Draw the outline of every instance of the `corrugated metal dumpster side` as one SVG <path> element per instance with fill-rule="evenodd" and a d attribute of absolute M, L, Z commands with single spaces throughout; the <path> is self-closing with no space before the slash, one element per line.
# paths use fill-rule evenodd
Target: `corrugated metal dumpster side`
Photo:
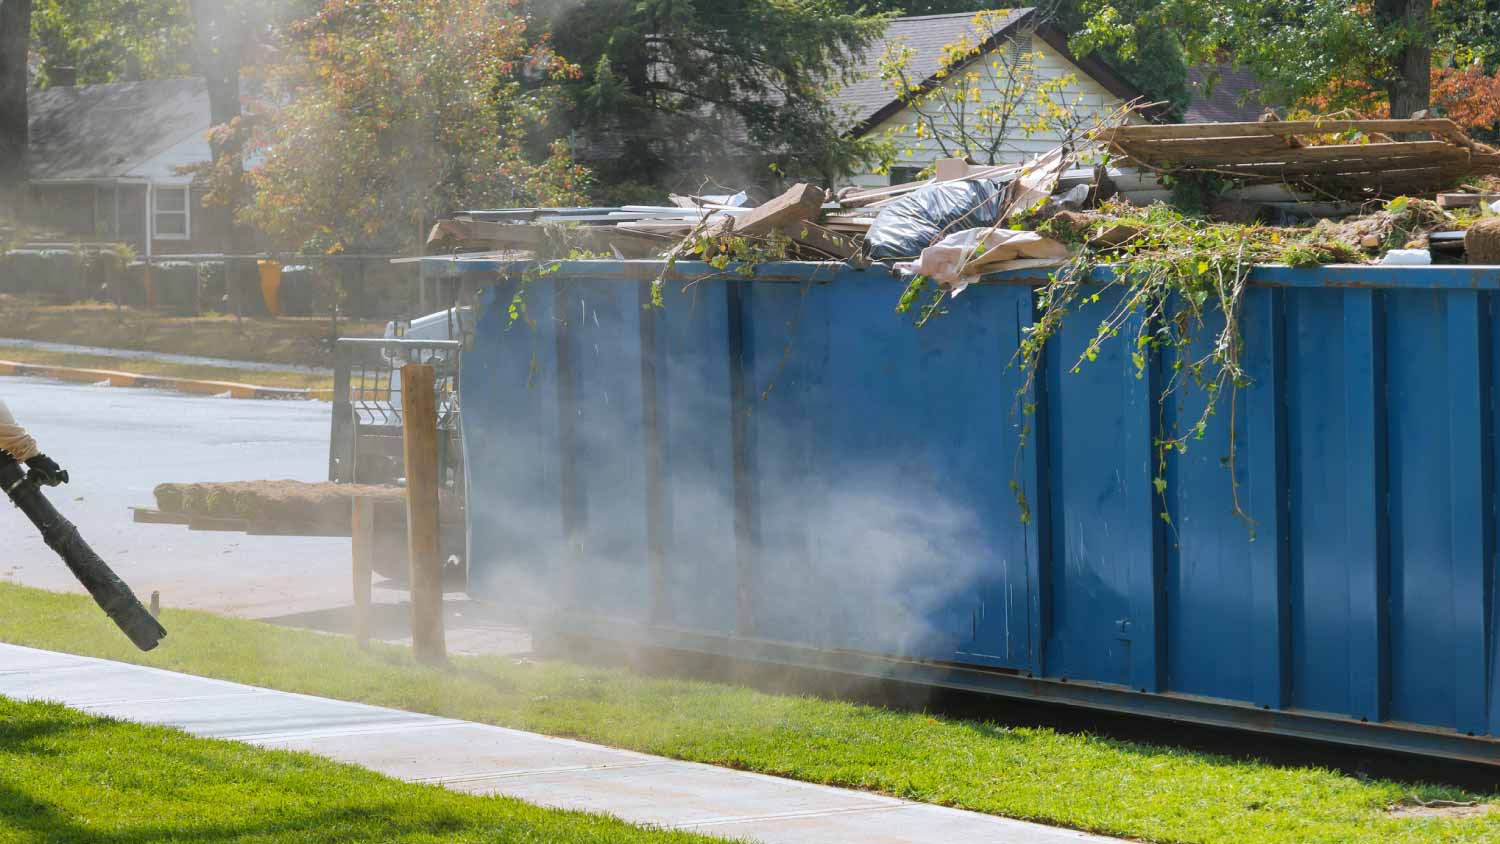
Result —
<path fill-rule="evenodd" d="M 1033 278 L 1004 278 L 972 287 L 922 330 L 892 311 L 900 284 L 882 271 L 802 264 L 763 266 L 753 281 L 685 264 L 665 290 L 665 308 L 650 308 L 651 263 L 573 262 L 529 283 L 513 272 L 487 291 L 463 375 L 473 591 L 536 612 L 569 631 L 1041 698 L 1489 761 L 1500 760 L 1496 507 L 1500 270 L 1460 268 L 1259 268 L 1242 305 L 1243 358 L 1254 385 L 1221 404 L 1204 437 L 1165 465 L 1166 494 L 1155 495 L 1157 437 L 1201 412 L 1201 398 L 1157 403 L 1174 361 L 1158 360 L 1141 378 L 1120 343 L 1106 344 L 1097 361 L 1073 367 L 1118 289 L 1067 320 L 1029 394 L 1012 357 L 1033 313 Z M 531 324 L 512 321 L 506 310 L 521 285 Z M 494 274 L 505 266 L 471 260 L 459 268 Z M 1035 518 L 1019 518 L 1018 489 Z"/>

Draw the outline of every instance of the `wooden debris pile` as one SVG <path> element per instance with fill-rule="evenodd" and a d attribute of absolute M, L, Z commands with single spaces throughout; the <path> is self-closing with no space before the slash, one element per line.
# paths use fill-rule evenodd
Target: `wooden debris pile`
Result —
<path fill-rule="evenodd" d="M 1252 123 L 1114 125 L 1095 131 L 1093 142 L 1117 155 L 1105 166 L 1079 164 L 1097 159 L 1062 148 L 1018 165 L 984 166 L 956 158 L 936 162 L 929 179 L 882 187 L 850 187 L 834 193 L 802 183 L 759 205 L 748 205 L 745 196 L 671 196 L 670 205 L 473 211 L 437 223 L 428 239 L 428 254 L 471 252 L 509 259 L 586 257 L 754 262 L 773 260 L 908 262 L 969 228 L 997 232 L 1036 228 L 1056 213 L 1092 209 L 1112 198 L 1140 208 L 1163 202 L 1214 222 L 1260 226 L 1300 227 L 1378 212 L 1377 200 L 1397 197 L 1438 198 L 1437 206 L 1500 214 L 1500 152 L 1473 141 L 1448 119 L 1281 121 L 1269 118 Z M 1402 234 L 1386 220 L 1371 218 L 1359 232 L 1347 227 L 1328 234 L 1363 250 L 1390 250 Z M 971 212 L 988 211 L 990 216 L 938 212 L 966 193 L 958 185 L 974 186 Z M 1440 193 L 1477 180 L 1492 182 L 1474 193 Z M 1195 210 L 1177 192 L 1197 186 L 1201 208 Z M 899 251 L 889 245 L 902 222 L 921 236 L 899 237 Z M 748 256 L 726 245 L 739 242 L 768 246 Z M 1179 177 L 1193 172 L 1213 175 L 1202 184 Z M 973 270 L 980 246 L 958 263 Z M 1450 236 L 1442 248 L 1450 252 L 1462 244 Z M 963 244 L 989 242 L 977 233 Z"/>
<path fill-rule="evenodd" d="M 1500 173 L 1500 152 L 1471 140 L 1452 120 L 1435 118 L 1400 120 L 1320 120 L 1158 125 L 1123 125 L 1101 129 L 1094 137 L 1137 165 L 1165 172 L 1193 171 L 1215 173 L 1246 184 L 1278 183 L 1301 186 L 1345 198 L 1431 193 L 1455 186 L 1467 177 Z"/>
<path fill-rule="evenodd" d="M 1027 168 L 1022 165 L 987 167 L 952 158 L 938 162 L 930 179 L 886 187 L 842 190 L 836 197 L 821 187 L 801 183 L 759 206 L 745 206 L 743 194 L 732 197 L 672 197 L 672 206 L 627 206 L 607 208 L 512 209 L 467 212 L 437 223 L 428 235 L 428 253 L 477 252 L 566 257 L 572 254 L 621 258 L 683 257 L 701 236 L 783 237 L 791 242 L 789 259 L 860 262 L 865 258 L 864 240 L 883 208 L 919 190 L 947 183 L 986 179 L 1003 184 L 1017 179 Z M 1067 189 L 1095 182 L 1094 169 L 1077 169 L 1063 173 L 1057 184 Z M 1118 174 L 1133 186 L 1127 174 Z"/>

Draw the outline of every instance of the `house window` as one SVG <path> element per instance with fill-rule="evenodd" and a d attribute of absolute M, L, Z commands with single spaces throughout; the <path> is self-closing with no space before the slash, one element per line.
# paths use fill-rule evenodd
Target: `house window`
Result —
<path fill-rule="evenodd" d="M 115 186 L 95 186 L 95 208 L 94 212 L 95 228 L 95 236 L 108 239 L 118 237 L 120 233 L 118 192 Z"/>
<path fill-rule="evenodd" d="M 922 180 L 922 174 L 926 167 L 901 166 L 895 166 L 890 169 L 890 183 L 892 186 L 905 184 Z"/>
<path fill-rule="evenodd" d="M 152 191 L 152 215 L 153 231 L 155 239 L 187 239 L 190 234 L 189 188 L 185 186 L 155 186 Z"/>

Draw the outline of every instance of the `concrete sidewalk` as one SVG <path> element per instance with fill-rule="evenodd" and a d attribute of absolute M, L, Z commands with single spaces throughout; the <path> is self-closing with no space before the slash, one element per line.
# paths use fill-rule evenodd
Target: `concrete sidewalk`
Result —
<path fill-rule="evenodd" d="M 871 794 L 797 782 L 462 721 L 288 693 L 125 664 L 0 644 L 0 697 L 59 702 L 94 714 L 180 728 L 196 735 L 242 741 L 265 747 L 303 751 L 359 765 L 408 781 L 437 784 L 467 793 L 507 795 L 546 806 L 611 814 L 628 821 L 776 844 L 945 844 L 956 841 L 1004 844 L 1110 844 L 1111 839 Z"/>

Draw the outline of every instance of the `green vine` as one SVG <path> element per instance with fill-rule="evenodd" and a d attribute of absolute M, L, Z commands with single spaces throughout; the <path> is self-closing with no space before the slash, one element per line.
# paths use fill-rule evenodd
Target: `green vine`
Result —
<path fill-rule="evenodd" d="M 1037 230 L 1076 248 L 1075 257 L 1036 290 L 1037 319 L 1025 330 L 1014 361 L 1025 375 L 1017 400 L 1024 417 L 1016 467 L 1033 431 L 1034 403 L 1029 400 L 1048 345 L 1081 307 L 1105 303 L 1106 311 L 1077 359 L 1065 364 L 1072 373 L 1097 360 L 1107 342 L 1124 342 L 1137 379 L 1146 379 L 1160 362 L 1159 407 L 1162 414 L 1154 442 L 1154 490 L 1160 502 L 1160 519 L 1173 524 L 1167 504 L 1167 464 L 1171 455 L 1185 453 L 1192 441 L 1204 439 L 1212 419 L 1225 409 L 1230 431 L 1228 452 L 1221 461 L 1231 476 L 1234 513 L 1254 530 L 1255 521 L 1243 508 L 1235 475 L 1236 447 L 1234 415 L 1239 391 L 1252 384 L 1242 362 L 1241 309 L 1251 268 L 1264 264 L 1308 265 L 1365 262 L 1386 249 L 1402 245 L 1451 220 L 1431 202 L 1401 198 L 1372 215 L 1347 222 L 1304 228 L 1283 228 L 1210 222 L 1159 203 L 1145 209 L 1109 202 L 1096 214 L 1061 214 L 1041 224 Z M 1202 411 L 1185 419 L 1166 420 L 1167 408 L 1184 407 L 1191 391 L 1202 397 Z M 1031 520 L 1030 505 L 1019 482 L 1011 483 L 1024 521 Z M 903 295 L 898 311 L 911 308 L 922 290 L 917 278 Z M 1365 249 L 1356 244 L 1373 238 L 1376 245 Z"/>
<path fill-rule="evenodd" d="M 672 250 L 667 254 L 661 270 L 653 286 L 651 306 L 663 307 L 660 290 L 681 259 L 699 259 L 717 272 L 727 272 L 733 265 L 733 272 L 744 278 L 754 278 L 761 264 L 792 260 L 796 247 L 790 236 L 780 231 L 773 231 L 765 235 L 737 234 L 721 224 L 700 224 Z"/>

